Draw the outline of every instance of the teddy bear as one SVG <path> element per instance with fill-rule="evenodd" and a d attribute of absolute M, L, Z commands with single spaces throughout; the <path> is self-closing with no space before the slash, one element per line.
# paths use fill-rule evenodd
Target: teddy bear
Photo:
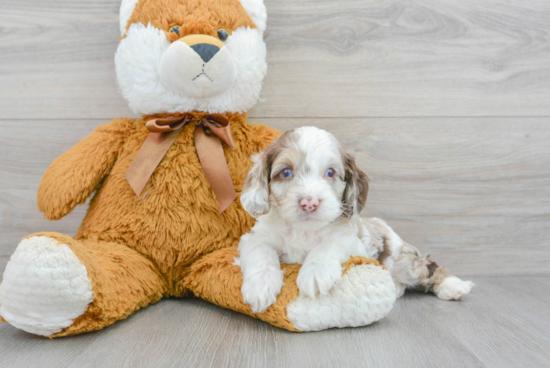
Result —
<path fill-rule="evenodd" d="M 0 317 L 13 326 L 33 334 L 50 337 L 68 336 L 101 329 L 165 297 L 198 297 L 222 307 L 243 313 L 290 331 L 309 331 L 329 328 L 366 325 L 385 317 L 394 306 L 396 290 L 390 273 L 375 260 L 355 256 L 343 265 L 343 277 L 328 294 L 312 298 L 300 294 L 295 282 L 300 265 L 283 265 L 285 284 L 276 302 L 263 313 L 254 313 L 241 295 L 242 273 L 234 263 L 240 237 L 252 228 L 254 219 L 243 210 L 239 198 L 245 178 L 252 164 L 250 157 L 263 149 L 280 134 L 276 129 L 247 122 L 247 111 L 257 102 L 267 69 L 264 36 L 267 15 L 263 0 L 123 0 L 120 9 L 121 38 L 115 57 L 117 80 L 122 95 L 140 118 L 118 118 L 98 128 L 54 161 L 44 174 L 38 190 L 37 205 L 47 219 L 58 220 L 91 198 L 86 216 L 74 237 L 53 232 L 34 233 L 21 240 L 7 265 L 0 288 Z"/>

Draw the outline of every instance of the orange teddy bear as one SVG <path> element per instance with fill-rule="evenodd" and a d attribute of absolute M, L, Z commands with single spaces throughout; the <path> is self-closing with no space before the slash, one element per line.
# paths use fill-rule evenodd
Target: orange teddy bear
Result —
<path fill-rule="evenodd" d="M 276 130 L 260 125 L 247 124 L 246 111 L 256 103 L 267 68 L 263 35 L 266 25 L 266 10 L 262 0 L 123 0 L 120 13 L 122 38 L 115 58 L 118 83 L 131 108 L 143 117 L 136 119 L 120 118 L 100 127 L 53 162 L 44 175 L 38 191 L 38 206 L 48 219 L 59 220 L 93 195 L 87 214 L 75 237 L 49 232 L 33 234 L 22 240 L 7 266 L 0 290 L 0 316 L 13 326 L 34 334 L 52 337 L 65 336 L 101 329 L 164 297 L 193 295 L 293 331 L 368 324 L 385 316 L 395 303 L 395 288 L 388 272 L 375 261 L 357 257 L 344 264 L 345 275 L 330 295 L 318 300 L 307 300 L 298 293 L 296 282 L 299 265 L 285 265 L 285 285 L 275 304 L 262 314 L 254 314 L 241 296 L 241 270 L 233 263 L 240 237 L 250 229 L 254 221 L 243 209 L 238 198 L 251 163 L 250 156 L 266 147 L 279 134 Z M 348 304 L 360 303 L 361 311 L 346 312 L 343 300 Z M 325 317 L 331 309 L 339 318 Z"/>

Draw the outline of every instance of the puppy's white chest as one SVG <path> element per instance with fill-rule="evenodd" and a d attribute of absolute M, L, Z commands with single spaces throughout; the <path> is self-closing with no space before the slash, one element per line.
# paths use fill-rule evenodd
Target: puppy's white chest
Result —
<path fill-rule="evenodd" d="M 313 247 L 327 240 L 324 236 L 318 232 L 310 231 L 302 231 L 291 228 L 288 228 L 283 232 L 279 246 L 280 259 L 282 263 L 293 264 L 295 263 L 302 264 Z"/>

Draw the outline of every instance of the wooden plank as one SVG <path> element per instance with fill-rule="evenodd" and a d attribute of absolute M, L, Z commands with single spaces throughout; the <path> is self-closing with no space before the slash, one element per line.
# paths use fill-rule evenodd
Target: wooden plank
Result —
<path fill-rule="evenodd" d="M 324 0 L 266 0 L 269 14 L 267 41 L 269 70 L 260 102 L 250 113 L 256 117 L 495 116 L 550 116 L 550 45 L 547 41 L 550 29 L 550 3 L 546 1 L 513 2 L 502 0 L 428 0 L 420 2 L 357 0 L 328 1 Z M 7 119 L 88 119 L 130 115 L 129 108 L 117 92 L 113 60 L 119 37 L 117 12 L 121 0 L 99 0 L 80 2 L 66 0 L 38 1 L 3 0 L 0 6 L 0 23 L 5 31 L 0 41 L 0 117 Z"/>
<path fill-rule="evenodd" d="M 462 302 L 446 302 L 429 295 L 418 293 L 407 294 L 397 302 L 395 309 L 383 320 L 373 325 L 361 328 L 335 329 L 312 333 L 293 333 L 275 328 L 258 320 L 194 299 L 167 299 L 103 330 L 73 337 L 50 340 L 27 334 L 6 324 L 0 324 L 0 353 L 4 365 L 11 367 L 126 367 L 147 366 L 170 367 L 363 367 L 367 366 L 388 367 L 448 367 L 549 366 L 550 358 L 546 347 L 550 338 L 550 330 L 546 328 L 550 315 L 546 304 L 529 296 L 540 292 L 539 286 L 549 287 L 550 277 L 479 277 L 477 290 Z"/>
<path fill-rule="evenodd" d="M 453 334 L 488 367 L 500 366 L 505 367 L 513 366 L 536 367 L 547 366 L 550 359 L 550 353 L 547 348 L 550 343 L 550 311 L 547 301 L 541 300 L 539 287 L 548 288 L 550 284 L 550 277 L 496 277 L 494 278 L 480 278 L 473 293 L 468 300 L 460 305 L 456 310 L 452 310 L 441 304 L 434 298 L 422 298 L 421 302 L 430 313 L 439 327 Z"/>
<path fill-rule="evenodd" d="M 410 242 L 459 275 L 518 275 L 549 274 L 550 256 L 550 118 L 402 118 L 390 119 L 261 119 L 260 122 L 285 130 L 304 125 L 315 125 L 332 131 L 358 160 L 371 179 L 370 194 L 364 216 L 376 216 L 386 219 L 406 241 Z M 9 158 L 0 161 L 0 273 L 20 238 L 37 231 L 50 230 L 73 234 L 77 229 L 86 208 L 81 208 L 60 222 L 46 222 L 37 210 L 35 196 L 42 174 L 53 159 L 77 142 L 103 121 L 0 121 L 0 157 Z M 25 140 L 13 138 L 21 136 L 21 127 L 25 128 Z"/>

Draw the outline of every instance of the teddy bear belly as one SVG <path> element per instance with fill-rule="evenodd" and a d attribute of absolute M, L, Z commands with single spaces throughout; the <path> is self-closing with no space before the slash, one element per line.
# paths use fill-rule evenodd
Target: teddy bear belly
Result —
<path fill-rule="evenodd" d="M 154 174 L 141 196 L 137 196 L 129 187 L 124 176 L 129 161 L 123 159 L 117 162 L 99 190 L 92 200 L 87 214 L 76 236 L 77 239 L 89 239 L 124 244 L 155 261 L 161 273 L 171 279 L 180 279 L 188 266 L 205 255 L 219 249 L 237 245 L 241 235 L 251 228 L 253 220 L 242 208 L 238 201 L 230 206 L 223 214 L 219 214 L 218 205 L 207 182 L 198 171 L 202 169 L 197 162 L 177 165 L 170 167 L 169 163 L 185 160 L 185 152 L 180 153 L 175 160 L 164 160 Z"/>

